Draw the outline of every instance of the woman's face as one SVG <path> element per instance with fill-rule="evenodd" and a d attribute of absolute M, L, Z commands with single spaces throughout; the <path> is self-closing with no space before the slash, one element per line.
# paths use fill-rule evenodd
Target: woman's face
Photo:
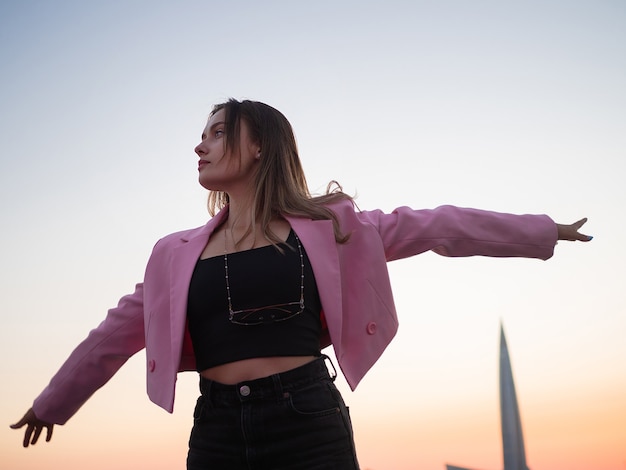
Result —
<path fill-rule="evenodd" d="M 260 147 L 250 139 L 248 126 L 243 118 L 240 123 L 240 130 L 239 149 L 226 149 L 225 119 L 225 112 L 222 108 L 210 117 L 203 132 L 200 143 L 195 148 L 195 152 L 200 158 L 198 163 L 199 179 L 200 184 L 206 189 L 230 193 L 236 190 L 250 190 L 255 169 L 260 157 Z"/>

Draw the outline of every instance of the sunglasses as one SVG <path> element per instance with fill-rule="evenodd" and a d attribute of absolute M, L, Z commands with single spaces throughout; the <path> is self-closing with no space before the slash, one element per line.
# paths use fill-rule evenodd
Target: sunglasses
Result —
<path fill-rule="evenodd" d="M 300 258 L 301 281 L 300 288 L 300 299 L 297 301 L 248 309 L 237 310 L 233 310 L 230 288 L 228 265 L 228 258 L 226 254 L 224 255 L 226 284 L 228 301 L 229 321 L 234 324 L 241 325 L 250 325 L 269 324 L 290 319 L 302 313 L 305 307 L 304 300 L 304 259 L 301 244 L 299 238 L 294 233 L 296 240 Z"/>

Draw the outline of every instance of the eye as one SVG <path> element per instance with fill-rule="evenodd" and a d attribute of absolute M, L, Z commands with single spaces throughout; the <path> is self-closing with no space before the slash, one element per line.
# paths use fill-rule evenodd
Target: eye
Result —
<path fill-rule="evenodd" d="M 214 133 L 214 137 L 217 138 L 219 138 L 223 136 L 224 134 L 224 130 L 222 129 L 216 129 Z"/>

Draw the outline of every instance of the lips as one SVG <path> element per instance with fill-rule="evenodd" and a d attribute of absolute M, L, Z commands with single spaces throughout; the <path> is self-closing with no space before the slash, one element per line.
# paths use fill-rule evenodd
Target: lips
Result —
<path fill-rule="evenodd" d="M 199 170 L 205 166 L 209 164 L 209 162 L 205 160 L 199 160 L 198 164 L 198 168 Z"/>

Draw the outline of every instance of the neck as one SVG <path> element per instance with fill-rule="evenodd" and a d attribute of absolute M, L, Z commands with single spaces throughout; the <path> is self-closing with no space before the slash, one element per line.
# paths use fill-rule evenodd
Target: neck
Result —
<path fill-rule="evenodd" d="M 229 194 L 229 211 L 228 218 L 225 225 L 229 230 L 244 230 L 255 225 L 256 220 L 253 220 L 253 215 L 252 204 L 248 202 L 243 202 L 237 199 L 233 199 Z"/>
<path fill-rule="evenodd" d="M 227 220 L 224 222 L 225 236 L 225 242 L 228 237 L 228 246 L 232 246 L 235 251 L 245 248 L 254 248 L 259 238 L 263 238 L 262 231 L 258 219 L 258 213 L 253 219 L 253 208 L 251 195 L 246 193 L 243 197 L 233 197 L 233 194 L 229 193 L 229 211 Z"/>

